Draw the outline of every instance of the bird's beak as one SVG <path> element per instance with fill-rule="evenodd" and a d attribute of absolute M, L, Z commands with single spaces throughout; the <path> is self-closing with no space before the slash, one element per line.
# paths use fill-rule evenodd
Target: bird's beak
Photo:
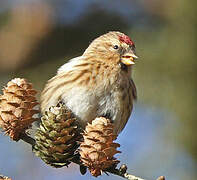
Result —
<path fill-rule="evenodd" d="M 134 60 L 135 62 L 135 59 L 139 58 L 134 54 L 132 53 L 128 53 L 124 54 L 121 58 L 121 62 L 126 65 L 131 65 L 135 64 Z"/>

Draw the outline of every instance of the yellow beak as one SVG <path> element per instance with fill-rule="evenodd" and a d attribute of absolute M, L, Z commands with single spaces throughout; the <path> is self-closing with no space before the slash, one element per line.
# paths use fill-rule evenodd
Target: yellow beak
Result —
<path fill-rule="evenodd" d="M 138 58 L 137 56 L 133 54 L 128 53 L 126 54 L 123 56 L 122 55 L 121 62 L 126 65 L 131 65 L 135 64 L 134 60 Z"/>

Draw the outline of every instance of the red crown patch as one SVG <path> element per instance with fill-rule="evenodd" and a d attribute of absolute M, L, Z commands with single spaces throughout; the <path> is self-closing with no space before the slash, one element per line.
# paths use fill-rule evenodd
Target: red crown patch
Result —
<path fill-rule="evenodd" d="M 119 36 L 119 39 L 120 41 L 132 46 L 135 46 L 134 42 L 127 36 L 125 35 L 121 35 L 123 36 Z"/>

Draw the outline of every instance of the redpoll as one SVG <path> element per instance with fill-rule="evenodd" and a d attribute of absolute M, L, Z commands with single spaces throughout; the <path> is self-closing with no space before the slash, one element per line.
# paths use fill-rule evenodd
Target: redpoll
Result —
<path fill-rule="evenodd" d="M 49 107 L 54 106 L 61 100 L 78 118 L 82 126 L 83 127 L 97 117 L 105 117 L 111 120 L 114 124 L 115 133 L 119 133 L 125 126 L 132 111 L 133 105 L 133 100 L 136 99 L 136 87 L 131 77 L 132 67 L 137 56 L 135 54 L 135 46 L 133 41 L 125 34 L 118 32 L 110 32 L 95 39 L 89 46 L 81 56 L 72 59 L 61 67 L 59 69 L 56 76 L 49 80 L 42 93 L 41 100 L 41 108 L 43 112 L 49 109 Z"/>

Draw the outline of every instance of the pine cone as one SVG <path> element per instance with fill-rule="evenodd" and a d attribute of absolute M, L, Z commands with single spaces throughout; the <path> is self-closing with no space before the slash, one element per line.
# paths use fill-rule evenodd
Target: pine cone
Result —
<path fill-rule="evenodd" d="M 56 168 L 66 166 L 70 164 L 70 160 L 74 157 L 75 152 L 79 145 L 77 142 L 81 137 L 80 130 L 77 125 L 76 119 L 72 112 L 65 107 L 64 105 L 60 104 L 56 105 L 58 106 L 54 106 L 49 109 L 49 111 L 46 111 L 44 116 L 42 117 L 41 122 L 40 128 L 37 131 L 36 136 L 35 134 L 36 143 L 33 150 L 37 156 L 41 158 L 44 162 Z"/>
<path fill-rule="evenodd" d="M 36 100 L 35 95 L 37 92 L 32 88 L 32 84 L 28 83 L 25 79 L 16 78 L 8 82 L 7 87 L 6 87 L 2 90 L 4 95 L 0 95 L 0 127 L 4 130 L 6 134 L 10 136 L 12 140 L 18 141 L 20 138 L 25 132 L 25 130 L 29 128 L 34 121 L 38 120 L 39 119 L 32 117 L 40 111 L 34 109 L 37 104 L 38 106 L 38 102 Z"/>
<path fill-rule="evenodd" d="M 12 179 L 6 176 L 0 175 L 0 180 L 10 180 Z"/>
<path fill-rule="evenodd" d="M 87 125 L 85 129 L 85 131 L 83 135 L 85 141 L 81 143 L 80 148 L 81 161 L 82 161 L 84 165 L 88 167 L 92 175 L 96 177 L 100 175 L 101 175 L 102 171 L 104 171 L 109 168 L 114 167 L 115 169 L 116 165 L 120 162 L 113 157 L 116 153 L 121 153 L 115 149 L 121 145 L 118 144 L 113 142 L 117 137 L 117 135 L 113 134 L 113 126 L 107 118 L 101 117 L 92 121 L 92 123 Z"/>

